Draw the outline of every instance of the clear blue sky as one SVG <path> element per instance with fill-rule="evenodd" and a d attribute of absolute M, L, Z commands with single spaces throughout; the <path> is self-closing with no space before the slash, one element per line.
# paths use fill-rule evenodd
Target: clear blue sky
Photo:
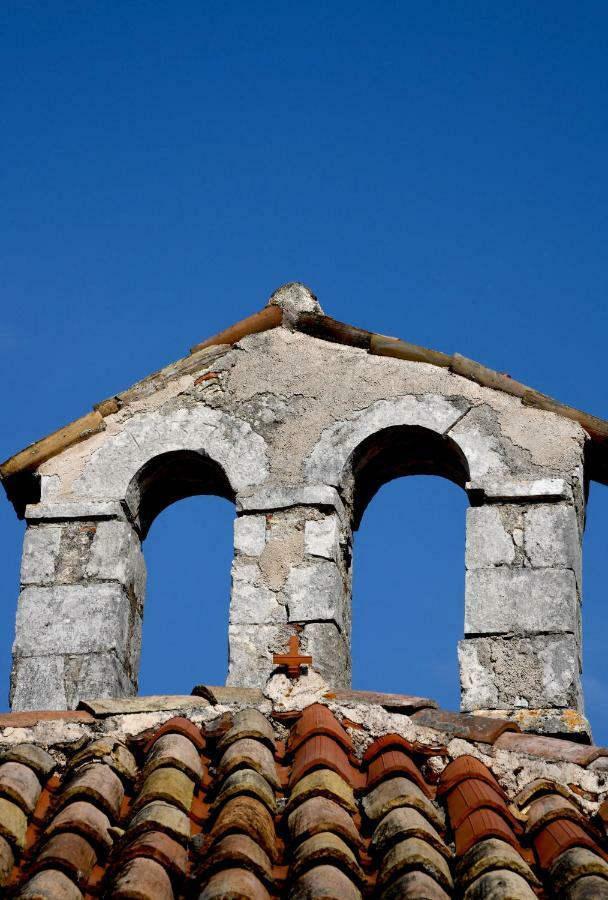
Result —
<path fill-rule="evenodd" d="M 92 404 L 179 357 L 194 343 L 261 307 L 274 288 L 291 279 L 307 282 L 331 316 L 449 352 L 459 351 L 588 411 L 608 418 L 605 366 L 608 223 L 608 5 L 599 3 L 307 2 L 33 2 L 21 0 L 0 5 L 2 140 L 0 144 L 0 344 L 2 396 L 0 455 L 4 458 L 89 409 Z M 452 709 L 458 705 L 456 642 L 462 631 L 465 495 L 448 481 L 404 478 L 383 488 L 367 512 L 355 546 L 354 686 L 430 694 Z M 196 682 L 216 683 L 224 678 L 232 509 L 225 501 L 197 497 L 166 510 L 155 523 L 145 546 L 149 577 L 141 692 L 188 692 Z M 587 705 L 597 740 L 608 742 L 606 567 L 608 488 L 592 486 L 585 550 L 585 678 Z M 6 501 L 0 503 L 0 684 L 7 689 L 23 525 Z"/>

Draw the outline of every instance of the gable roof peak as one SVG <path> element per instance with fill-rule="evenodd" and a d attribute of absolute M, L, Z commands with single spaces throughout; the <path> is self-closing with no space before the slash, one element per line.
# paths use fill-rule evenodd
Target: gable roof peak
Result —
<path fill-rule="evenodd" d="M 295 326 L 299 315 L 303 313 L 310 313 L 323 315 L 323 311 L 316 297 L 307 286 L 299 282 L 290 282 L 279 287 L 271 296 L 268 301 L 267 306 L 277 306 L 283 311 L 283 323 L 288 325 Z"/>

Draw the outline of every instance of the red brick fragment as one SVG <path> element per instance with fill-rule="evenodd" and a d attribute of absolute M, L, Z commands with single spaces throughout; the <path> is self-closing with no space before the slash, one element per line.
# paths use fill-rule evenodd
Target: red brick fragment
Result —
<path fill-rule="evenodd" d="M 170 879 L 164 868 L 158 863 L 151 859 L 145 858 L 137 858 L 129 861 L 117 876 L 110 896 L 115 900 L 174 900 L 174 895 Z"/>
<path fill-rule="evenodd" d="M 45 844 L 35 860 L 35 868 L 56 868 L 66 871 L 72 879 L 82 886 L 86 883 L 97 859 L 97 854 L 91 843 L 79 835 L 68 832 L 56 834 Z"/>

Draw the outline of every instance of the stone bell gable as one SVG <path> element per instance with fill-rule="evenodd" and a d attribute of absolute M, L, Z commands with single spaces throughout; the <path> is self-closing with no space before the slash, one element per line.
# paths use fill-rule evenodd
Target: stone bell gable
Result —
<path fill-rule="evenodd" d="M 194 348 L 187 357 L 96 406 L 92 413 L 14 456 L 0 467 L 7 494 L 26 523 L 11 686 L 13 709 L 72 708 L 85 697 L 121 697 L 136 694 L 146 576 L 141 546 L 156 515 L 171 503 L 195 494 L 216 494 L 235 502 L 235 514 L 229 634 L 229 684 L 259 688 L 273 670 L 273 653 L 284 653 L 295 632 L 328 683 L 340 689 L 350 685 L 351 584 L 352 536 L 370 499 L 383 483 L 406 474 L 438 474 L 460 485 L 468 494 L 464 634 L 459 649 L 463 711 L 534 709 L 541 718 L 580 721 L 565 711 L 581 712 L 581 540 L 585 517 L 586 486 L 590 478 L 605 480 L 607 424 L 555 401 L 459 355 L 450 356 L 339 323 L 324 315 L 316 299 L 302 284 L 281 287 L 261 312 Z M 404 579 L 403 604 L 410 603 Z"/>

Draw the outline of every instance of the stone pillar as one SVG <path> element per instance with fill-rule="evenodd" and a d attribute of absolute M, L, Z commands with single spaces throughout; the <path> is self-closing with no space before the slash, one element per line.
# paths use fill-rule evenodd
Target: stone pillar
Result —
<path fill-rule="evenodd" d="M 237 501 L 238 516 L 235 522 L 235 555 L 233 563 L 229 634 L 229 685 L 263 686 L 273 669 L 272 654 L 286 652 L 290 635 L 299 632 L 302 652 L 312 655 L 314 668 L 334 687 L 349 687 L 351 675 L 350 638 L 351 533 L 337 491 L 328 488 L 271 489 Z"/>
<path fill-rule="evenodd" d="M 83 518 L 30 520 L 25 534 L 11 678 L 11 705 L 13 710 L 74 708 L 81 698 L 129 696 L 136 693 L 141 639 L 141 625 L 146 573 L 139 537 L 127 521 L 119 518 L 97 519 Z"/>
<path fill-rule="evenodd" d="M 528 709 L 537 726 L 533 730 L 562 731 L 567 717 L 560 717 L 561 710 L 583 711 L 581 684 L 581 530 L 571 487 L 563 480 L 544 479 L 536 481 L 468 486 L 473 503 L 467 514 L 465 617 L 465 636 L 458 647 L 463 711 L 496 710 L 514 712 Z"/>

